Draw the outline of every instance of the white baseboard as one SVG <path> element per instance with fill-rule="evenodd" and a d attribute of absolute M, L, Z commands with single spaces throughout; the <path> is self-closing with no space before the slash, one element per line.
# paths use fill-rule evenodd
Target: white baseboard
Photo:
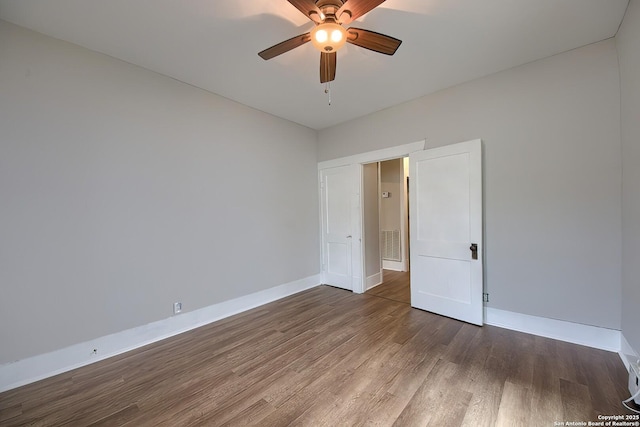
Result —
<path fill-rule="evenodd" d="M 363 282 L 361 278 L 359 277 L 354 277 L 356 276 L 352 277 L 352 284 L 351 291 L 358 294 L 364 293 L 367 290 L 363 288 Z"/>
<path fill-rule="evenodd" d="M 401 261 L 397 261 L 385 260 L 383 258 L 382 264 L 383 262 L 383 269 L 385 269 L 395 271 L 406 271 L 405 264 L 405 263 Z"/>
<path fill-rule="evenodd" d="M 485 320 L 486 324 L 568 342 L 615 352 L 619 352 L 621 348 L 621 331 L 565 321 L 534 316 L 491 308 L 485 306 Z"/>
<path fill-rule="evenodd" d="M 369 290 L 381 284 L 382 282 L 382 274 L 383 273 L 379 272 L 375 274 L 367 277 L 366 282 L 366 287 L 365 291 Z"/>
<path fill-rule="evenodd" d="M 619 354 L 627 370 L 629 369 L 629 364 L 631 361 L 636 362 L 640 360 L 640 356 L 638 352 L 634 349 L 631 346 L 622 333 L 621 335 L 621 340 Z"/>
<path fill-rule="evenodd" d="M 234 299 L 177 315 L 145 325 L 74 345 L 47 353 L 0 365 L 0 392 L 12 389 L 120 354 L 143 346 L 196 328 L 282 298 L 319 285 L 321 282 L 319 274 Z M 93 349 L 98 349 L 97 354 L 93 354 Z"/>

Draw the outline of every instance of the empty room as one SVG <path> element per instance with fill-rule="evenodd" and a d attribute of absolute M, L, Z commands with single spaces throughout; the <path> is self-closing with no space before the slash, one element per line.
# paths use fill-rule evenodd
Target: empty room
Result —
<path fill-rule="evenodd" d="M 192 1 L 0 0 L 0 426 L 233 426 L 572 426 L 640 426 L 640 60 L 640 0 L 196 0 Z"/>

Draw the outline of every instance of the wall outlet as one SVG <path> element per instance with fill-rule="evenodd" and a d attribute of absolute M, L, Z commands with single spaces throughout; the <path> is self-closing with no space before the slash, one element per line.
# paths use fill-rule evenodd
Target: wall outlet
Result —
<path fill-rule="evenodd" d="M 636 394 L 640 386 L 639 381 L 640 383 L 640 367 L 638 362 L 631 362 L 629 365 L 629 385 L 628 383 L 629 390 L 632 396 Z M 633 400 L 636 404 L 640 405 L 640 395 Z"/>
<path fill-rule="evenodd" d="M 175 302 L 173 305 L 173 313 L 176 314 L 180 313 L 182 310 L 182 303 L 180 302 Z"/>

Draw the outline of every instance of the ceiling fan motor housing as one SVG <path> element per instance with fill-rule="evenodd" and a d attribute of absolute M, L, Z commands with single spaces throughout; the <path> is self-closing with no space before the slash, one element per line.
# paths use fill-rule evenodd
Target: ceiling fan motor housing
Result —
<path fill-rule="evenodd" d="M 321 10 L 324 15 L 323 19 L 329 16 L 333 16 L 335 21 L 335 15 L 338 10 L 344 3 L 340 0 L 318 0 L 315 5 Z"/>

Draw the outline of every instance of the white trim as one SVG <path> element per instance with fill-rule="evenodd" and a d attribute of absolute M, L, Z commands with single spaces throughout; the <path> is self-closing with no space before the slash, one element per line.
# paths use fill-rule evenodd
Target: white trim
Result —
<path fill-rule="evenodd" d="M 360 294 L 365 292 L 365 280 L 362 278 L 366 277 L 365 268 L 363 258 L 364 247 L 363 243 L 364 233 L 364 226 L 362 206 L 363 169 L 362 165 L 356 164 L 350 165 L 352 173 L 353 181 L 351 204 L 351 256 L 352 292 Z"/>
<path fill-rule="evenodd" d="M 397 146 L 373 151 L 321 162 L 318 163 L 318 170 L 354 164 L 361 164 L 381 161 L 408 156 L 412 152 L 424 150 L 426 140 L 416 142 Z"/>
<path fill-rule="evenodd" d="M 318 184 L 317 188 L 318 194 L 318 219 L 319 217 L 318 230 L 321 248 L 319 252 L 320 270 L 320 284 L 327 284 L 326 273 L 325 256 L 324 239 L 323 226 L 324 228 L 323 217 L 323 203 L 322 199 L 323 193 L 323 187 L 322 174 L 320 170 L 318 170 Z"/>
<path fill-rule="evenodd" d="M 364 167 L 360 164 L 359 171 L 359 189 L 360 187 L 359 195 L 360 217 L 361 217 L 360 224 L 360 258 L 361 262 L 357 266 L 360 270 L 360 275 L 366 279 L 361 283 L 363 287 L 361 292 L 356 293 L 365 293 L 369 288 L 369 277 L 366 276 L 366 253 L 367 240 L 366 242 L 367 234 L 365 231 L 365 209 L 364 172 Z M 376 200 L 379 200 L 378 196 L 376 194 Z"/>
<path fill-rule="evenodd" d="M 2 392 L 102 360 L 202 326 L 288 296 L 319 285 L 321 280 L 319 274 L 308 277 L 224 302 L 174 316 L 142 326 L 98 338 L 47 353 L 0 365 L 0 392 Z M 97 355 L 92 353 L 92 349 L 98 349 Z"/>
<path fill-rule="evenodd" d="M 400 217 L 401 219 L 400 223 L 401 239 L 401 257 L 403 266 L 402 271 L 409 271 L 409 232 L 408 221 L 409 217 L 408 210 L 409 206 L 408 201 L 409 196 L 408 191 L 409 163 L 409 157 L 404 157 L 402 160 L 402 189 L 400 197 L 401 201 Z"/>
<path fill-rule="evenodd" d="M 358 277 L 353 277 L 352 280 L 352 288 L 351 290 L 353 293 L 360 294 L 364 293 L 366 291 L 363 286 L 363 282 L 362 278 Z"/>
<path fill-rule="evenodd" d="M 379 272 L 375 274 L 368 277 L 367 276 L 366 283 L 366 287 L 365 291 L 369 290 L 381 284 L 382 284 L 382 274 L 383 273 Z"/>
<path fill-rule="evenodd" d="M 403 261 L 395 261 L 383 259 L 382 261 L 382 265 L 383 269 L 397 271 L 403 272 L 407 271 L 405 262 Z"/>
<path fill-rule="evenodd" d="M 485 324 L 568 342 L 619 353 L 621 345 L 621 332 L 616 330 L 541 317 L 501 310 L 485 306 Z"/>
<path fill-rule="evenodd" d="M 620 337 L 620 346 L 619 355 L 625 366 L 628 371 L 629 369 L 629 365 L 631 361 L 635 362 L 640 363 L 640 356 L 638 352 L 632 348 L 632 347 L 626 339 L 624 335 L 621 332 Z"/>

